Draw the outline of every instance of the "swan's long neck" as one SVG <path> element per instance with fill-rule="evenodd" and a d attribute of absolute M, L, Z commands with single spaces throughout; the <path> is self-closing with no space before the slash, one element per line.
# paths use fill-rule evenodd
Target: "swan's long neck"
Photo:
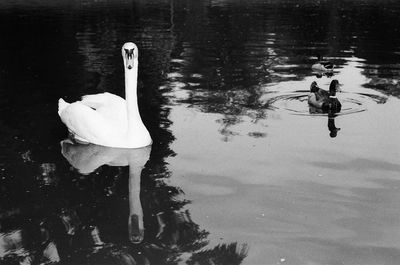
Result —
<path fill-rule="evenodd" d="M 139 111 L 138 107 L 137 92 L 138 67 L 138 60 L 137 57 L 134 61 L 134 65 L 132 69 L 125 68 L 125 94 L 127 105 L 128 127 L 128 131 L 131 135 L 134 131 L 134 128 L 142 124 L 142 122 Z"/>

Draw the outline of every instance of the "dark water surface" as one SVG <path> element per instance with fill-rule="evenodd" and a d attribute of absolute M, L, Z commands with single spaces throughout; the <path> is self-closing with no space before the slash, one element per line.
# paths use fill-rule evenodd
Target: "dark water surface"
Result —
<path fill-rule="evenodd" d="M 400 17 L 400 1 L 344 0 L 339 1 L 251 0 L 170 1 L 17 0 L 0 2 L 0 264 L 184 264 L 338 264 L 389 265 L 400 264 Z M 83 95 L 107 91 L 123 96 L 124 79 L 120 49 L 125 41 L 133 41 L 139 46 L 139 100 L 142 117 L 154 140 L 151 148 L 128 150 L 89 146 L 75 146 L 65 140 L 68 131 L 57 116 L 57 98 L 75 101 Z M 307 103 L 307 93 L 313 80 L 326 89 L 332 79 L 338 79 L 342 86 L 338 97 L 343 106 L 342 113 L 334 118 L 319 114 L 310 114 Z M 313 73 L 311 67 L 319 53 L 336 64 L 333 77 Z M 330 131 L 332 124 L 340 129 L 335 137 Z"/>

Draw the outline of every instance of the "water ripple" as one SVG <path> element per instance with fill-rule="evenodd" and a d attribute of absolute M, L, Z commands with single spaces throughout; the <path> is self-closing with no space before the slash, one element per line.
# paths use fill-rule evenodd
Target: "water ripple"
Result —
<path fill-rule="evenodd" d="M 303 90 L 298 91 L 282 93 L 272 93 L 276 95 L 274 95 L 267 100 L 265 105 L 270 107 L 272 109 L 276 109 L 285 110 L 292 114 L 299 115 L 313 115 L 311 116 L 320 115 L 325 116 L 329 114 L 325 113 L 322 113 L 314 108 L 311 108 L 307 103 L 309 91 Z M 341 93 L 338 97 L 342 104 L 342 108 L 341 112 L 337 114 L 338 116 L 352 114 L 362 112 L 367 110 L 369 104 L 374 103 L 378 104 L 382 104 L 386 102 L 387 98 L 376 94 L 364 93 L 344 92 L 346 93 Z"/>

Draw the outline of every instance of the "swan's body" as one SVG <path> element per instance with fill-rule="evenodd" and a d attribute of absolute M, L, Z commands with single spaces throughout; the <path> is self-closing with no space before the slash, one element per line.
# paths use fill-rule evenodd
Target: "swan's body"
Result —
<path fill-rule="evenodd" d="M 152 143 L 150 135 L 142 121 L 140 115 L 137 102 L 137 84 L 138 62 L 138 55 L 136 45 L 132 43 L 126 43 L 122 49 L 122 53 L 124 61 L 125 75 L 125 90 L 126 100 L 118 96 L 108 93 L 83 96 L 82 100 L 70 104 L 61 99 L 59 101 L 59 108 L 58 113 L 62 121 L 68 128 L 75 139 L 81 142 L 91 143 L 104 146 L 122 148 L 137 148 L 146 146 Z"/>

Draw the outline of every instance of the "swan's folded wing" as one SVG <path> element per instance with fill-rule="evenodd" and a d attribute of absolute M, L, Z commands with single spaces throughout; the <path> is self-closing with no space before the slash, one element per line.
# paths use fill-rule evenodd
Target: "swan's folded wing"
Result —
<path fill-rule="evenodd" d="M 70 105 L 70 104 L 66 102 L 66 101 L 61 98 L 60 98 L 58 102 L 58 113 L 60 117 L 62 112 L 62 111 Z"/>
<path fill-rule="evenodd" d="M 122 98 L 113 94 L 105 92 L 105 93 L 96 94 L 88 95 L 83 96 L 81 101 L 80 102 L 85 105 L 96 110 L 103 107 L 110 107 L 115 105 L 124 104 L 125 104 L 125 100 Z"/>
<path fill-rule="evenodd" d="M 107 93 L 104 93 L 84 96 L 80 102 L 81 103 L 97 111 L 97 113 L 107 120 L 112 124 L 121 127 L 125 132 L 127 129 L 127 110 L 126 103 L 125 99 L 113 94 L 105 92 Z"/>
<path fill-rule="evenodd" d="M 110 124 L 110 121 L 106 119 L 96 111 L 87 106 L 80 103 L 80 102 L 76 102 L 69 105 L 61 114 L 61 119 L 68 128 L 74 134 L 90 143 L 107 146 L 112 145 L 114 141 L 121 137 L 120 133 L 123 132 L 123 128 L 118 128 L 118 124 Z"/>

